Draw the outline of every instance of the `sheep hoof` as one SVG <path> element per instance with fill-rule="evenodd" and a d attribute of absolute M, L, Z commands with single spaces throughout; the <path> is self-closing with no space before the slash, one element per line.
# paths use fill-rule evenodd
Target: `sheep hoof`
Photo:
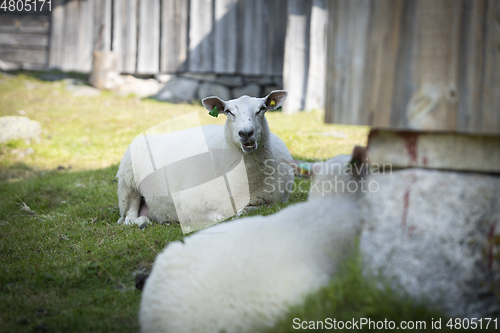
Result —
<path fill-rule="evenodd" d="M 127 216 L 124 221 L 123 224 L 126 225 L 136 225 L 140 226 L 145 221 L 140 221 L 140 219 L 136 217 L 129 217 Z"/>
<path fill-rule="evenodd" d="M 117 224 L 124 224 L 125 220 L 122 216 L 119 220 L 118 218 Z"/>
<path fill-rule="evenodd" d="M 144 216 L 141 216 L 137 219 L 138 221 L 137 225 L 138 224 L 141 230 L 145 229 L 150 223 L 150 221 L 148 217 Z"/>

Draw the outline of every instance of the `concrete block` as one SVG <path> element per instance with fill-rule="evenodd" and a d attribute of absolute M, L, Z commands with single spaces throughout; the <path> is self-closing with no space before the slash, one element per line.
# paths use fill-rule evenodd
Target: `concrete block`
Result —
<path fill-rule="evenodd" d="M 376 174 L 367 176 L 370 188 L 361 199 L 361 214 L 364 224 L 360 239 L 360 246 L 364 259 L 366 273 L 376 275 L 381 274 L 394 289 L 404 291 L 412 297 L 426 302 L 440 309 L 451 317 L 490 317 L 499 314 L 500 308 L 500 176 L 458 172 L 415 169 L 407 169 L 387 174 Z"/>

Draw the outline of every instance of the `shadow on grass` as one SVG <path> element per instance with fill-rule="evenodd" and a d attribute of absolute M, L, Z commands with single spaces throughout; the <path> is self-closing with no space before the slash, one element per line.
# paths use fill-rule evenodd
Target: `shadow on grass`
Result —
<path fill-rule="evenodd" d="M 0 187 L 0 254 L 1 258 L 0 293 L 0 325 L 3 331 L 30 332 L 34 330 L 98 332 L 120 331 L 125 333 L 138 331 L 137 314 L 141 293 L 135 289 L 134 274 L 139 271 L 149 270 L 157 254 L 170 242 L 183 237 L 179 227 L 155 224 L 143 231 L 135 227 L 115 225 L 119 215 L 117 204 L 115 179 L 117 165 L 101 170 L 80 172 L 52 171 L 12 183 L 2 183 Z"/>

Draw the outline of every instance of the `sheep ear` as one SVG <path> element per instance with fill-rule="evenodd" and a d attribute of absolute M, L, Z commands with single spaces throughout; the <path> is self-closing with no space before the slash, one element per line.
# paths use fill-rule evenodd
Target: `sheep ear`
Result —
<path fill-rule="evenodd" d="M 367 171 L 368 163 L 368 159 L 366 149 L 366 147 L 359 146 L 355 146 L 352 153 L 350 163 L 352 166 L 353 173 L 357 175 L 361 175 Z"/>
<path fill-rule="evenodd" d="M 270 110 L 276 109 L 282 106 L 287 96 L 287 91 L 283 90 L 275 90 L 265 97 L 264 98 L 264 102 L 266 106 L 267 109 L 272 109 Z"/>
<path fill-rule="evenodd" d="M 202 100 L 202 103 L 206 109 L 210 112 L 214 109 L 215 106 L 217 106 L 218 110 L 221 114 L 225 110 L 226 102 L 216 96 L 209 96 L 211 97 L 207 97 Z"/>

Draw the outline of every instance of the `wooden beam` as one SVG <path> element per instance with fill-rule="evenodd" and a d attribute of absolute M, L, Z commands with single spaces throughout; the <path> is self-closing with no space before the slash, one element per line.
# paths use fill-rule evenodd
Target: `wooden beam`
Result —
<path fill-rule="evenodd" d="M 137 73 L 144 74 L 156 74 L 159 70 L 160 35 L 160 0 L 152 0 L 148 1 L 139 1 L 139 31 L 138 50 Z"/>
<path fill-rule="evenodd" d="M 161 59 L 160 68 L 161 72 L 174 73 L 186 70 L 187 66 L 188 38 L 189 0 L 162 0 L 161 31 Z"/>
<path fill-rule="evenodd" d="M 51 15 L 50 36 L 49 61 L 49 68 L 61 68 L 63 55 L 62 51 L 64 43 L 64 39 L 63 32 L 64 34 L 65 7 L 63 4 L 63 0 L 57 0 L 53 2 L 53 7 Z"/>
<path fill-rule="evenodd" d="M 218 73 L 236 73 L 237 69 L 237 55 L 239 43 L 238 36 L 238 0 L 215 0 L 214 42 L 214 70 Z"/>
<path fill-rule="evenodd" d="M 287 30 L 287 23 L 288 17 L 286 9 L 288 0 L 272 0 L 268 2 L 268 7 L 269 19 L 268 28 L 266 33 L 267 47 L 267 65 L 266 74 L 275 75 L 283 75 L 284 56 L 285 48 L 285 42 Z"/>
<path fill-rule="evenodd" d="M 310 36 L 309 59 L 309 63 L 307 79 L 307 85 L 304 110 L 320 109 L 324 108 L 325 81 L 326 61 L 326 29 L 328 18 L 326 4 L 326 0 L 313 0 L 310 24 Z"/>
<path fill-rule="evenodd" d="M 255 75 L 266 74 L 267 64 L 267 49 L 268 45 L 267 40 L 273 37 L 268 35 L 269 18 L 268 5 L 267 0 L 243 0 L 243 10 L 242 14 L 243 26 L 242 42 L 241 46 L 242 54 L 241 73 L 249 75 Z"/>
<path fill-rule="evenodd" d="M 213 29 L 213 5 L 211 0 L 191 0 L 190 5 L 190 14 L 189 39 L 189 70 L 193 72 L 212 72 L 214 68 Z"/>
<path fill-rule="evenodd" d="M 500 173 L 500 136 L 472 135 L 467 135 L 455 133 L 421 133 L 408 131 L 372 130 L 369 135 L 368 148 L 369 163 L 374 167 L 384 168 L 388 171 L 405 168 L 416 167 L 420 168 L 493 173 Z"/>
<path fill-rule="evenodd" d="M 288 0 L 288 14 L 287 33 L 285 45 L 284 66 L 283 73 L 284 89 L 288 91 L 289 95 L 283 106 L 283 113 L 294 113 L 304 109 L 307 84 L 307 72 L 309 65 L 309 33 L 310 19 L 312 0 Z"/>

